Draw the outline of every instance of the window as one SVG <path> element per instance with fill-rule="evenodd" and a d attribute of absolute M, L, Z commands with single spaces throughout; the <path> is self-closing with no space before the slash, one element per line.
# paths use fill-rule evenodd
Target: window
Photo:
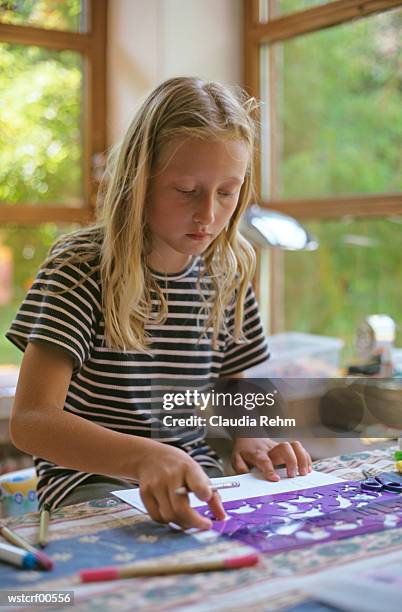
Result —
<path fill-rule="evenodd" d="M 0 198 L 3 207 L 20 205 L 36 205 L 76 207 L 84 207 L 83 176 L 83 137 L 81 110 L 83 106 L 83 67 L 80 53 L 71 51 L 57 51 L 36 46 L 14 45 L 0 42 L 0 61 L 6 69 L 2 78 L 2 141 L 0 151 Z"/>
<path fill-rule="evenodd" d="M 38 268 L 45 258 L 51 246 L 58 236 L 76 228 L 74 225 L 47 223 L 27 225 L 15 224 L 10 223 L 0 228 L 0 301 L 1 323 L 0 348 L 0 365 L 17 365 L 21 359 L 21 351 L 15 347 L 5 338 L 4 334 L 13 318 L 27 291 L 35 278 Z"/>
<path fill-rule="evenodd" d="M 0 286 L 0 364 L 18 364 L 20 354 L 4 339 L 4 335 L 39 265 L 57 236 L 93 219 L 98 181 L 103 169 L 104 152 L 106 147 L 105 106 L 106 0 L 0 0 Z"/>
<path fill-rule="evenodd" d="M 400 170 L 402 162 L 402 43 L 400 35 L 402 24 L 402 2 L 393 0 L 378 2 L 298 0 L 294 2 L 275 0 L 246 0 L 246 84 L 249 90 L 263 101 L 261 112 L 262 134 L 259 187 L 262 205 L 298 217 L 321 242 L 317 252 L 273 252 L 271 259 L 271 305 L 263 304 L 264 308 L 270 308 L 270 331 L 296 330 L 342 337 L 351 351 L 356 327 L 363 317 L 375 313 L 388 313 L 401 323 L 402 275 L 399 270 L 402 212 L 402 179 Z"/>
<path fill-rule="evenodd" d="M 87 14 L 85 8 L 80 0 L 2 0 L 0 4 L 1 14 L 1 23 L 26 26 L 33 26 L 47 29 L 65 31 L 85 31 Z"/>

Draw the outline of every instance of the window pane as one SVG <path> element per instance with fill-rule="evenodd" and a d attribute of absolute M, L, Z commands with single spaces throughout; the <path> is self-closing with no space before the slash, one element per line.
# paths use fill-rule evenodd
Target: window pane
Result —
<path fill-rule="evenodd" d="M 276 0 L 276 15 L 283 15 L 300 11 L 306 10 L 320 5 L 332 3 L 335 0 Z"/>
<path fill-rule="evenodd" d="M 278 17 L 288 14 L 302 11 L 319 6 L 319 5 L 328 4 L 335 0 L 262 0 L 258 0 L 258 5 L 259 23 L 265 23 Z"/>
<path fill-rule="evenodd" d="M 4 336 L 37 272 L 39 267 L 46 257 L 48 250 L 59 235 L 73 230 L 75 226 L 59 226 L 49 223 L 38 226 L 8 226 L 0 228 L 0 364 L 19 364 L 22 358 L 22 352 L 13 346 Z"/>
<path fill-rule="evenodd" d="M 269 4 L 269 0 L 259 0 L 258 3 L 258 19 L 259 23 L 267 23 L 270 17 Z"/>
<path fill-rule="evenodd" d="M 77 52 L 65 51 L 60 52 L 32 46 L 23 46 L 0 43 L 0 65 L 2 69 L 0 79 L 0 201 L 10 204 L 19 203 L 33 203 L 79 206 L 82 202 L 82 140 L 81 133 L 82 77 L 81 57 Z"/>
<path fill-rule="evenodd" d="M 402 346 L 402 272 L 400 250 L 402 231 L 402 218 L 389 219 L 318 222 L 308 224 L 308 227 L 319 240 L 320 245 L 317 251 L 284 252 L 285 270 L 285 329 L 339 337 L 345 341 L 346 356 L 354 355 L 354 339 L 357 326 L 368 314 L 389 314 L 397 323 L 397 337 L 396 346 Z"/>
<path fill-rule="evenodd" d="M 70 31 L 85 31 L 84 25 L 85 13 L 83 6 L 84 3 L 78 0 L 0 0 L 0 22 L 9 24 L 38 27 L 48 29 Z"/>
<path fill-rule="evenodd" d="M 284 198 L 402 191 L 401 155 L 402 147 L 402 38 L 400 34 L 402 27 L 402 11 L 398 9 L 340 26 L 301 36 L 275 46 L 279 72 L 279 91 L 277 140 L 278 144 L 279 174 L 276 186 L 276 196 Z"/>

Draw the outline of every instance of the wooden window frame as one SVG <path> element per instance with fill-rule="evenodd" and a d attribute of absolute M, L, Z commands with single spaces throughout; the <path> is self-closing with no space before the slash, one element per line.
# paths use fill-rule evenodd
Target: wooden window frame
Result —
<path fill-rule="evenodd" d="M 265 0 L 268 8 L 268 19 L 261 23 L 259 19 L 260 7 L 260 0 L 244 0 L 244 50 L 245 54 L 244 77 L 244 85 L 249 93 L 259 99 L 261 98 L 260 51 L 262 45 L 288 40 L 297 36 L 350 22 L 370 15 L 387 11 L 402 5 L 402 0 L 336 0 L 320 6 L 277 17 L 275 13 L 275 0 Z M 322 198 L 276 199 L 275 195 L 278 182 L 278 164 L 276 143 L 278 136 L 276 125 L 277 109 L 276 64 L 274 54 L 270 53 L 269 58 L 270 123 L 269 146 L 269 192 L 262 197 L 261 188 L 260 152 L 256 152 L 256 191 L 261 207 L 275 210 L 302 220 L 311 220 L 340 219 L 344 217 L 363 218 L 371 218 L 402 214 L 402 193 L 360 194 L 344 197 L 333 196 Z M 274 333 L 284 330 L 284 261 L 283 252 L 277 249 L 271 249 L 265 254 L 263 265 L 261 252 L 257 248 L 257 270 L 254 285 L 258 299 L 264 302 L 260 304 L 266 325 L 265 332 Z M 264 298 L 260 289 L 261 282 L 265 285 L 268 280 L 268 287 L 264 295 L 269 295 L 268 300 Z"/>
<path fill-rule="evenodd" d="M 21 203 L 10 205 L 3 203 L 0 207 L 0 224 L 38 224 L 46 222 L 87 224 L 94 219 L 99 169 L 97 165 L 102 158 L 106 149 L 106 44 L 107 0 L 86 0 L 85 7 L 87 14 L 88 32 L 71 32 L 51 30 L 37 27 L 13 25 L 0 23 L 0 42 L 4 42 L 25 45 L 33 45 L 58 50 L 70 50 L 78 52 L 82 55 L 85 80 L 83 92 L 83 115 L 82 119 L 83 139 L 83 158 L 82 162 L 83 178 L 83 205 L 79 207 L 58 206 L 57 202 L 44 205 Z"/>
<path fill-rule="evenodd" d="M 263 23 L 259 23 L 259 0 L 244 0 L 244 36 L 245 58 L 244 84 L 249 93 L 257 98 L 261 98 L 260 65 L 260 49 L 262 45 L 288 40 L 297 36 L 335 26 L 402 6 L 402 0 L 336 0 L 320 6 L 280 17 L 274 17 Z M 342 197 L 287 199 L 274 199 L 275 183 L 271 189 L 271 197 L 260 202 L 261 207 L 277 210 L 300 219 L 333 219 L 345 216 L 360 217 L 377 217 L 402 214 L 402 193 L 365 194 Z M 271 164 L 270 172 L 274 184 L 278 163 L 275 157 L 276 148 L 271 145 Z M 275 107 L 275 81 L 274 66 L 270 68 L 270 89 L 273 93 Z M 257 160 L 257 193 L 261 195 L 260 184 L 259 160 Z M 273 0 L 267 0 L 271 16 L 275 6 Z M 275 128 L 270 137 L 273 142 L 276 137 Z"/>

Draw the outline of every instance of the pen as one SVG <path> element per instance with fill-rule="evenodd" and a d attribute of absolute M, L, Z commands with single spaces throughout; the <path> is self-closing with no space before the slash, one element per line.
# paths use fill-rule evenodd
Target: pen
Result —
<path fill-rule="evenodd" d="M 29 552 L 36 556 L 40 561 L 44 568 L 49 570 L 53 568 L 53 561 L 44 553 L 38 550 L 20 536 L 5 526 L 0 524 L 0 532 L 2 536 L 12 544 Z"/>
<path fill-rule="evenodd" d="M 49 505 L 45 504 L 40 514 L 40 518 L 39 535 L 38 541 L 39 545 L 43 548 L 47 545 L 48 541 L 48 527 L 50 516 L 50 509 Z"/>
<path fill-rule="evenodd" d="M 251 554 L 244 556 L 231 558 L 215 561 L 202 561 L 193 563 L 167 564 L 162 564 L 158 566 L 151 566 L 148 564 L 141 564 L 116 567 L 104 567 L 92 569 L 85 569 L 80 571 L 80 576 L 81 582 L 89 582 L 104 581 L 125 578 L 151 576 L 186 573 L 191 573 L 229 569 L 235 569 L 253 566 L 257 564 L 260 558 L 258 554 Z"/>
<path fill-rule="evenodd" d="M 213 490 L 211 491 L 216 491 L 224 489 L 235 488 L 240 486 L 240 482 L 238 481 L 234 481 L 232 482 L 228 482 L 219 484 L 213 484 L 209 487 Z M 188 488 L 184 486 L 181 486 L 175 490 L 175 494 L 181 495 L 183 494 L 187 494 L 190 492 Z"/>
<path fill-rule="evenodd" d="M 36 554 L 12 545 L 0 543 L 0 561 L 4 561 L 21 568 L 26 569 L 42 569 L 43 565 L 41 561 L 41 554 L 38 550 Z"/>

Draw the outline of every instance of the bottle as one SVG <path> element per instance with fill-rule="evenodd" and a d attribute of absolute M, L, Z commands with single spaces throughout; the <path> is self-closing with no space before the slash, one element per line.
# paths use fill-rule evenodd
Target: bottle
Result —
<path fill-rule="evenodd" d="M 394 375 L 394 370 L 392 358 L 392 353 L 391 346 L 388 344 L 382 348 L 381 354 L 381 358 L 380 377 L 385 378 L 390 378 Z M 401 449 L 402 451 L 402 446 Z"/>
<path fill-rule="evenodd" d="M 397 471 L 401 473 L 402 473 L 402 435 L 400 435 L 398 441 L 398 448 L 395 452 L 394 455 L 395 462 L 396 462 L 395 466 Z"/>

